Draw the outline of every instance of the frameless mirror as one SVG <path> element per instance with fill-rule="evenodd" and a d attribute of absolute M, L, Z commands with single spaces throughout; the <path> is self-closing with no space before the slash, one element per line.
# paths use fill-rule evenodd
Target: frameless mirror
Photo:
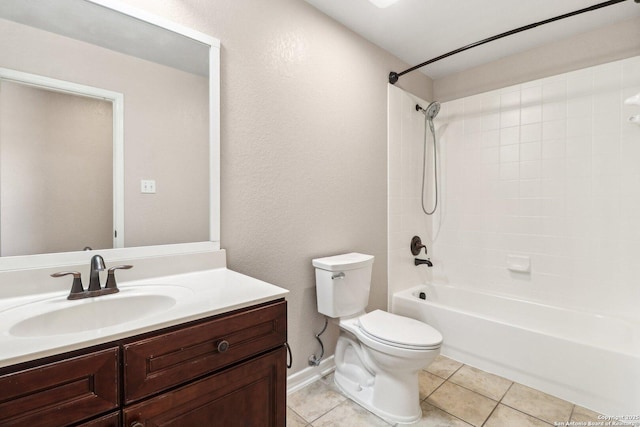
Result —
<path fill-rule="evenodd" d="M 122 247 L 133 247 L 219 240 L 219 43 L 216 39 L 110 0 L 3 0 L 0 4 L 0 257 Z"/>

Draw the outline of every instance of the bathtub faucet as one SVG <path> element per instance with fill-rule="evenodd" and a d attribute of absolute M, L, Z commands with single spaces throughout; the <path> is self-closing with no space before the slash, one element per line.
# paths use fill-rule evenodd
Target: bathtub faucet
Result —
<path fill-rule="evenodd" d="M 414 261 L 414 265 L 417 266 L 422 265 L 420 264 L 425 264 L 429 267 L 432 267 L 433 265 L 430 259 L 423 259 L 415 258 Z"/>

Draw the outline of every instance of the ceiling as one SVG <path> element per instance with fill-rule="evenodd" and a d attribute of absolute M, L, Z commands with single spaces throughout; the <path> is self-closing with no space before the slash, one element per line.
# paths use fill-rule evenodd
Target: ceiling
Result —
<path fill-rule="evenodd" d="M 507 31 L 597 4 L 603 0 L 535 0 L 525 1 L 503 0 L 401 0 L 386 8 L 378 8 L 368 0 L 304 0 L 373 43 L 390 52 L 412 66 L 467 45 Z M 545 25 L 468 50 L 424 67 L 420 71 L 435 79 L 483 64 L 557 40 L 575 35 L 617 22 L 640 17 L 640 5 L 633 0 L 624 2 Z"/>

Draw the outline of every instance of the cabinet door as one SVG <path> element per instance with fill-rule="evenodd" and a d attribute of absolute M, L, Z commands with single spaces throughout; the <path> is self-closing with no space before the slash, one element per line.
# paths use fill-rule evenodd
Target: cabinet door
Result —
<path fill-rule="evenodd" d="M 277 349 L 242 364 L 175 390 L 126 408 L 123 413 L 124 425 L 128 427 L 140 422 L 144 427 L 205 427 L 209 426 L 242 427 L 252 426 L 267 427 L 284 427 L 286 423 L 286 352 L 283 346 Z"/>
<path fill-rule="evenodd" d="M 119 400 L 118 376 L 119 370 L 118 348 L 109 349 L 0 376 L 0 426 L 63 426 L 78 422 L 118 408 Z"/>
<path fill-rule="evenodd" d="M 128 404 L 164 390 L 187 383 L 189 381 L 284 344 L 287 332 L 286 301 L 279 301 L 272 304 L 256 307 L 201 323 L 128 344 L 123 346 L 124 372 L 124 403 Z"/>

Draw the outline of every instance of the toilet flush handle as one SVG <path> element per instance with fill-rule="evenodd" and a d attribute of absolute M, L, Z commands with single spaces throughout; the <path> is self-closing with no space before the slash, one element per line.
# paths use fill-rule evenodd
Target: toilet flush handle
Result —
<path fill-rule="evenodd" d="M 333 274 L 331 277 L 332 280 L 343 279 L 346 277 L 345 273 L 343 272 L 338 272 L 340 273 Z"/>

